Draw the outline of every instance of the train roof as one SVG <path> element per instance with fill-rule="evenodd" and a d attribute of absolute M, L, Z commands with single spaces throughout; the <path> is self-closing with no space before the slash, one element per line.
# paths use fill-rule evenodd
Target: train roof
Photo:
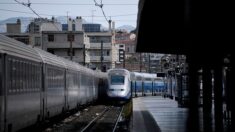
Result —
<path fill-rule="evenodd" d="M 131 75 L 132 80 L 142 80 L 142 73 L 136 72 L 132 72 Z"/>
<path fill-rule="evenodd" d="M 153 80 L 157 78 L 156 74 L 150 73 L 143 73 L 137 72 L 133 72 L 131 73 L 132 79 L 133 80 Z"/>
<path fill-rule="evenodd" d="M 48 64 L 55 66 L 57 66 L 61 67 L 66 68 L 66 66 L 64 62 L 61 58 L 62 57 L 59 57 L 50 53 L 45 51 L 38 48 L 34 48 L 38 53 L 41 57 L 43 61 L 43 63 Z"/>
<path fill-rule="evenodd" d="M 77 71 L 80 71 L 80 64 L 77 63 L 61 57 L 60 58 L 64 63 L 66 67 L 66 69 Z"/>
<path fill-rule="evenodd" d="M 5 54 L 4 53 L 9 55 L 16 56 L 30 60 L 32 60 L 38 62 L 42 62 L 42 60 L 39 54 L 30 46 L 28 46 L 21 42 L 16 40 L 0 34 L 0 53 L 1 53 Z"/>
<path fill-rule="evenodd" d="M 109 69 L 107 72 L 107 73 L 117 71 L 121 71 L 128 72 L 128 73 L 130 72 L 126 69 L 120 68 L 112 68 L 114 69 Z"/>
<path fill-rule="evenodd" d="M 143 78 L 146 79 L 152 79 L 152 80 L 156 78 L 156 74 L 146 73 L 142 73 Z"/>

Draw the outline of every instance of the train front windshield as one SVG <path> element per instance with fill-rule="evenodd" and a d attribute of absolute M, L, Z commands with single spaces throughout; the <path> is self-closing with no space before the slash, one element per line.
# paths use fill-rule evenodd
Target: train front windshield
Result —
<path fill-rule="evenodd" d="M 112 75 L 111 78 L 111 84 L 114 85 L 120 85 L 124 84 L 124 76 L 116 75 Z"/>

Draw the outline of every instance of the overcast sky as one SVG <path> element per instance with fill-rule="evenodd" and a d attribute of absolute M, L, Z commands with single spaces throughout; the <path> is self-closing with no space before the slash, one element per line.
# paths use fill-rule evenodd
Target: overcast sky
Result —
<path fill-rule="evenodd" d="M 108 24 L 106 20 L 103 15 L 101 8 L 100 9 L 97 5 L 96 7 L 95 4 L 94 0 L 30 0 L 31 5 L 30 6 L 34 11 L 42 17 L 52 18 L 50 17 L 52 16 L 56 16 L 54 17 L 61 16 L 71 16 L 73 17 L 78 16 L 82 16 L 87 22 L 91 22 L 98 23 L 102 24 L 104 26 L 108 27 Z M 100 4 L 101 2 L 102 1 L 103 7 L 104 12 L 108 19 L 110 19 L 110 15 L 113 21 L 115 21 L 116 28 L 117 27 L 123 25 L 131 25 L 135 27 L 136 25 L 137 16 L 138 10 L 138 0 L 96 0 L 96 2 Z M 3 20 L 12 17 L 37 17 L 37 15 L 32 13 L 34 12 L 29 9 L 29 8 L 20 4 L 18 4 L 13 0 L 0 0 L 0 20 Z M 28 3 L 28 0 L 17 0 L 20 2 Z M 93 13 L 93 18 L 92 16 Z"/>

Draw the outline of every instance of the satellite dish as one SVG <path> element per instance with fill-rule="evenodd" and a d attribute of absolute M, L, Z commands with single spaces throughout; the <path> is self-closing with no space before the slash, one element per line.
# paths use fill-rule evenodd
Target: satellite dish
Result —
<path fill-rule="evenodd" d="M 136 36 L 136 35 L 132 33 L 130 36 L 131 41 L 132 40 L 135 40 Z"/>

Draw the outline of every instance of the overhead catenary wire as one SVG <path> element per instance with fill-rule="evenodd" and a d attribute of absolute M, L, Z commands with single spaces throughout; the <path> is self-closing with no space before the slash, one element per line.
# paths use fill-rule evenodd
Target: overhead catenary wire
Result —
<path fill-rule="evenodd" d="M 35 14 L 40 18 L 42 18 L 37 12 L 36 14 L 36 10 L 35 12 L 31 7 L 31 4 L 29 0 L 28 1 L 28 3 L 20 2 L 16 0 L 14 1 L 17 2 L 17 3 L 27 7 Z"/>
<path fill-rule="evenodd" d="M 38 5 L 50 5 L 54 6 L 52 5 L 59 6 L 57 5 L 65 6 L 63 5 L 77 6 L 77 5 L 86 6 L 95 5 L 92 3 L 35 3 L 31 2 L 31 4 Z M 108 6 L 108 5 L 113 6 L 136 6 L 139 4 L 131 4 L 133 3 L 125 4 L 119 3 L 116 3 L 112 4 L 104 4 Z M 0 2 L 0 4 L 16 4 L 18 3 L 4 2 L 5 3 Z"/>
<path fill-rule="evenodd" d="M 31 4 L 29 0 L 28 1 L 28 3 L 20 2 L 17 0 L 15 0 L 17 3 L 27 7 L 35 14 L 41 19 L 43 19 L 36 11 L 31 8 Z M 59 31 L 60 29 L 56 26 L 54 22 L 52 23 L 55 28 Z"/>
<path fill-rule="evenodd" d="M 103 8 L 102 0 L 101 1 L 101 3 L 99 4 L 95 1 L 97 0 L 94 0 L 95 6 L 96 6 L 100 7 L 105 19 L 106 19 L 106 20 L 109 24 L 109 21 L 106 16 L 104 11 Z"/>
<path fill-rule="evenodd" d="M 16 10 L 2 9 L 0 9 L 0 11 L 14 12 L 19 13 L 29 14 L 33 14 L 35 13 L 22 11 Z M 131 14 L 119 14 L 110 16 L 113 18 L 114 17 L 121 17 L 130 16 L 134 16 L 138 14 L 133 14 L 135 13 Z M 61 15 L 57 14 L 59 15 L 46 14 L 38 13 L 39 15 L 44 16 L 63 16 L 67 17 L 65 15 Z M 91 16 L 80 16 L 83 17 L 103 17 L 105 16 L 100 16 L 95 15 Z"/>

